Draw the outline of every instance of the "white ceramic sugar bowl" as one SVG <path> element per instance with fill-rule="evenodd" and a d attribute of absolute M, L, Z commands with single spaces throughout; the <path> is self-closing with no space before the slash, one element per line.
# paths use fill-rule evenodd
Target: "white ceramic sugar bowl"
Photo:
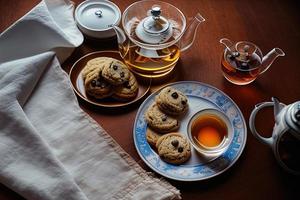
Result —
<path fill-rule="evenodd" d="M 79 4 L 76 8 L 74 16 L 78 27 L 82 32 L 84 34 L 89 37 L 94 38 L 100 39 L 112 37 L 116 35 L 115 30 L 111 27 L 119 25 L 121 18 L 121 12 L 117 5 L 116 5 L 110 1 L 106 0 L 86 0 Z"/>

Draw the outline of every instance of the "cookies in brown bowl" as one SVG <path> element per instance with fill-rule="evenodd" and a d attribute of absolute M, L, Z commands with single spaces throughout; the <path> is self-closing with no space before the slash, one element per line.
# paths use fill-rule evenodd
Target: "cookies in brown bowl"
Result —
<path fill-rule="evenodd" d="M 137 81 L 134 75 L 129 71 L 129 80 L 124 82 L 123 84 L 116 86 L 114 86 L 114 92 L 112 96 L 113 98 L 122 101 L 126 100 L 124 101 L 130 100 L 136 97 L 138 90 L 139 86 Z"/>
<path fill-rule="evenodd" d="M 82 76 L 84 83 L 86 94 L 94 98 L 99 99 L 103 99 L 111 97 L 119 101 L 128 101 L 133 99 L 137 96 L 138 90 L 138 84 L 136 79 L 126 66 L 125 64 L 118 60 L 113 58 L 105 57 L 100 57 L 89 60 L 85 66 L 82 71 Z"/>

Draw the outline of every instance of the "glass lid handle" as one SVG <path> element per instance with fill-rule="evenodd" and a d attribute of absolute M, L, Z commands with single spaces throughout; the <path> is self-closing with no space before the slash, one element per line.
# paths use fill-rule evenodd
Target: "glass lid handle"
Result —
<path fill-rule="evenodd" d="M 161 12 L 161 7 L 158 5 L 153 5 L 151 9 L 151 13 L 154 20 L 158 20 L 160 18 Z"/>

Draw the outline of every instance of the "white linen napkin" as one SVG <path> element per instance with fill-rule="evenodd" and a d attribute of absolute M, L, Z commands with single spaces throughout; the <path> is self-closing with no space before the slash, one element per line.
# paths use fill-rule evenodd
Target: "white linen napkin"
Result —
<path fill-rule="evenodd" d="M 83 42 L 82 34 L 77 29 L 73 19 L 73 12 L 74 6 L 67 0 L 44 0 L 7 30 L 0 35 L 0 182 L 18 193 L 27 199 L 65 199 L 69 200 L 96 199 L 180 199 L 180 194 L 178 190 L 162 179 L 158 179 L 147 173 L 93 120 L 81 110 L 71 88 L 67 74 L 61 69 L 59 61 L 63 62 L 71 53 L 73 49 Z"/>

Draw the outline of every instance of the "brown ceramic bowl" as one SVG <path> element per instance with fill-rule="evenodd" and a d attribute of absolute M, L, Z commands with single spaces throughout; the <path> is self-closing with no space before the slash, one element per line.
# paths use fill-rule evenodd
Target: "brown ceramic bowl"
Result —
<path fill-rule="evenodd" d="M 84 85 L 81 73 L 87 62 L 92 59 L 98 57 L 111 57 L 118 60 L 122 61 L 122 59 L 118 51 L 98 51 L 86 55 L 82 57 L 77 61 L 75 62 L 70 71 L 69 75 L 72 86 L 75 92 L 78 96 L 78 97 L 91 104 L 97 106 L 102 107 L 113 108 L 117 108 L 121 107 L 128 106 L 142 99 L 146 96 L 150 89 L 151 84 L 151 80 L 150 79 L 141 81 L 142 80 L 137 79 L 139 86 L 139 88 L 137 96 L 133 99 L 129 101 L 124 102 L 116 100 L 112 98 L 98 99 L 91 97 L 86 94 Z"/>

